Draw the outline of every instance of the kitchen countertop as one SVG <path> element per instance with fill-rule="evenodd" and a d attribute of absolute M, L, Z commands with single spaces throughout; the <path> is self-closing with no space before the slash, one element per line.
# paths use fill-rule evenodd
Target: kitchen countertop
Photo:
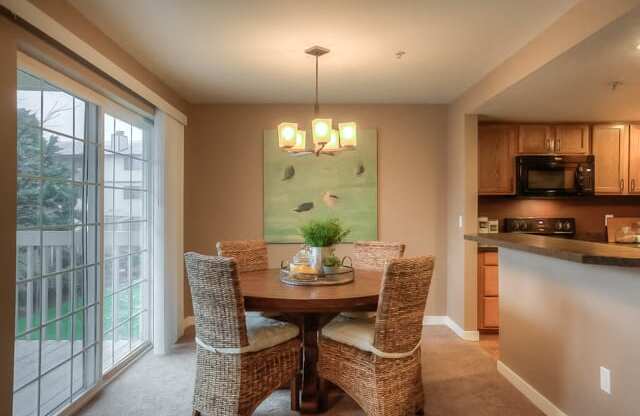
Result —
<path fill-rule="evenodd" d="M 640 267 L 640 244 L 627 244 L 605 243 L 538 235 L 514 233 L 500 233 L 496 234 L 481 234 L 465 235 L 465 239 L 483 244 L 524 251 L 536 254 L 562 259 L 579 263 L 627 267 Z"/>

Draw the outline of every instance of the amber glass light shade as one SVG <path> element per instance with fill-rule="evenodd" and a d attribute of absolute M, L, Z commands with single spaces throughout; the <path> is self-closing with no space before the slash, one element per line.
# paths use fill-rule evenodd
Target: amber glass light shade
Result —
<path fill-rule="evenodd" d="M 294 146 L 289 149 L 288 150 L 292 152 L 300 152 L 307 151 L 306 136 L 306 131 L 304 130 L 297 130 L 295 143 Z"/>
<path fill-rule="evenodd" d="M 278 141 L 279 147 L 287 149 L 291 148 L 295 145 L 296 141 L 297 131 L 297 123 L 284 122 L 279 124 L 277 129 L 278 133 Z"/>
<path fill-rule="evenodd" d="M 355 148 L 357 144 L 357 127 L 355 122 L 345 122 L 343 123 L 339 123 L 340 143 L 341 147 L 348 148 Z"/>
<path fill-rule="evenodd" d="M 331 139 L 332 123 L 332 119 L 321 119 L 319 118 L 312 121 L 312 129 L 313 143 L 317 145 L 327 144 Z"/>

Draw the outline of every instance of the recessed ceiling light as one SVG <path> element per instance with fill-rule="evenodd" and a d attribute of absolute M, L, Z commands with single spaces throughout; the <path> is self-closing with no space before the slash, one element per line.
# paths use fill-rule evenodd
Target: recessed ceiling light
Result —
<path fill-rule="evenodd" d="M 636 49 L 640 50 L 640 43 L 636 45 Z"/>

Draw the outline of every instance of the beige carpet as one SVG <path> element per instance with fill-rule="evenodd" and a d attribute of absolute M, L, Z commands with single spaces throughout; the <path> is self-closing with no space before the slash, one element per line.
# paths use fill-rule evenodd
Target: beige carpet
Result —
<path fill-rule="evenodd" d="M 529 401 L 496 372 L 496 361 L 476 343 L 462 341 L 446 327 L 431 326 L 425 327 L 423 339 L 423 375 L 426 403 L 425 413 L 429 416 L 539 416 L 543 415 Z M 192 334 L 186 336 L 176 347 L 174 354 L 163 356 L 148 354 L 133 365 L 130 369 L 104 389 L 79 415 L 84 416 L 123 416 L 127 415 L 146 416 L 164 416 L 191 415 L 191 400 L 195 363 L 195 351 Z M 291 415 L 288 391 L 278 391 L 261 404 L 255 414 L 261 416 Z M 348 396 L 331 397 L 332 407 L 325 415 L 352 416 L 365 415 Z"/>

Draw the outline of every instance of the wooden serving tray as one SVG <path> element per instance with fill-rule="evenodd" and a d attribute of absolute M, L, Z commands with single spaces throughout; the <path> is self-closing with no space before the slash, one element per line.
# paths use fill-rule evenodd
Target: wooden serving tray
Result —
<path fill-rule="evenodd" d="M 291 285 L 304 286 L 321 286 L 346 284 L 352 282 L 354 278 L 353 268 L 345 266 L 341 266 L 335 273 L 327 274 L 294 273 L 292 273 L 286 269 L 281 269 L 280 276 L 280 280 L 284 283 Z"/>

